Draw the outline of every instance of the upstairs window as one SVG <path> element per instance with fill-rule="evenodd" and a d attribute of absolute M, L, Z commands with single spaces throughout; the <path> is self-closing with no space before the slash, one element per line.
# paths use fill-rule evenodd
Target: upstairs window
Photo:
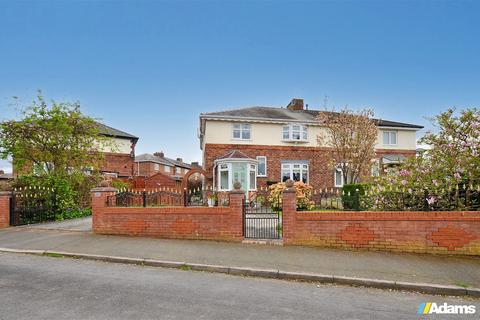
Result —
<path fill-rule="evenodd" d="M 170 166 L 165 165 L 164 167 L 164 171 L 166 172 L 170 172 Z"/>
<path fill-rule="evenodd" d="M 232 135 L 233 139 L 240 140 L 250 140 L 251 138 L 251 125 L 249 124 L 233 124 L 233 130 Z"/>
<path fill-rule="evenodd" d="M 383 131 L 383 144 L 386 145 L 396 145 L 397 143 L 397 131 Z"/>
<path fill-rule="evenodd" d="M 154 169 L 155 171 L 159 171 L 160 167 L 160 165 L 156 163 L 154 165 Z"/>
<path fill-rule="evenodd" d="M 282 138 L 283 140 L 292 141 L 307 141 L 308 137 L 308 130 L 307 126 L 300 124 L 290 124 L 288 125 L 284 125 L 282 129 Z"/>
<path fill-rule="evenodd" d="M 176 168 L 176 174 L 181 174 L 182 170 L 181 172 L 181 168 L 177 167 Z"/>

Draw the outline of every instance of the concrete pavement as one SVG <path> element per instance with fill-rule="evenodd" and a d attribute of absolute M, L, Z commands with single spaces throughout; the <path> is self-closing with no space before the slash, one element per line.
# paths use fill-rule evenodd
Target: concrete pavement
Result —
<path fill-rule="evenodd" d="M 78 253 L 164 260 L 204 264 L 244 267 L 263 269 L 279 269 L 283 271 L 313 273 L 331 275 L 374 279 L 472 287 L 480 288 L 480 259 L 469 258 L 371 252 L 345 251 L 303 247 L 291 247 L 271 246 L 205 241 L 171 240 L 97 235 L 86 232 L 74 232 L 58 230 L 48 230 L 33 228 L 11 228 L 0 231 L 0 247 L 16 249 L 33 249 L 59 251 Z"/>
<path fill-rule="evenodd" d="M 137 319 L 365 319 L 415 319 L 418 306 L 427 301 L 441 303 L 474 305 L 480 311 L 480 301 L 465 298 L 442 297 L 373 289 L 320 285 L 253 278 L 231 277 L 220 274 L 204 273 L 78 260 L 11 254 L 0 254 L 0 293 L 1 319 Z M 478 315 L 454 315 L 441 318 L 464 319 L 474 319 Z"/>

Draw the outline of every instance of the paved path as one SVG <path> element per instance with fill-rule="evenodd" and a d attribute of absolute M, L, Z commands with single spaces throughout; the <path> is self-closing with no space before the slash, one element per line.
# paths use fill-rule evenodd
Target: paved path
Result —
<path fill-rule="evenodd" d="M 41 223 L 32 225 L 21 226 L 20 228 L 30 228 L 37 229 L 54 230 L 77 231 L 82 231 L 87 232 L 92 231 L 92 218 L 90 215 L 89 217 L 59 221 L 45 223 Z"/>
<path fill-rule="evenodd" d="M 110 255 L 137 258 L 143 258 L 218 265 L 271 269 L 279 269 L 283 271 L 304 272 L 397 281 L 415 282 L 476 287 L 480 288 L 480 259 L 470 258 L 372 252 L 348 251 L 303 247 L 257 245 L 206 241 L 172 240 L 98 235 L 87 232 L 76 232 L 30 228 L 9 228 L 0 231 L 0 247 L 16 249 L 31 249 L 50 250 L 89 254 Z"/>
<path fill-rule="evenodd" d="M 423 295 L 403 292 L 392 292 L 373 289 L 342 287 L 253 278 L 245 278 L 215 274 L 105 263 L 89 261 L 11 254 L 0 254 L 0 318 L 4 320 L 43 319 L 242 319 L 418 319 L 416 313 L 420 303 L 430 301 L 441 303 L 474 305 L 480 311 L 480 302 L 476 300 Z M 476 315 L 458 315 L 450 317 L 438 317 L 444 319 L 475 319 Z"/>

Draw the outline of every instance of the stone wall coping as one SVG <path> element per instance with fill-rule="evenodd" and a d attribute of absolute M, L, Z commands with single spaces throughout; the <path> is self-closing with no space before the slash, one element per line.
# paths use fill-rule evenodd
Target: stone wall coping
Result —
<path fill-rule="evenodd" d="M 114 192 L 119 191 L 115 188 L 111 187 L 97 187 L 92 189 L 91 188 L 91 192 Z"/>
<path fill-rule="evenodd" d="M 284 191 L 282 192 L 287 193 L 294 193 L 296 192 L 295 187 L 291 187 L 293 188 L 288 188 L 284 189 Z"/>
<path fill-rule="evenodd" d="M 0 191 L 0 196 L 10 196 L 12 195 L 12 191 Z"/>

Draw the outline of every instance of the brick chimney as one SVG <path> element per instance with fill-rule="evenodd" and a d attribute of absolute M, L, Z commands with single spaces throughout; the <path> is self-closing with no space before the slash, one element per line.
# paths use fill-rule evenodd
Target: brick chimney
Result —
<path fill-rule="evenodd" d="M 303 110 L 304 108 L 304 100 L 302 99 L 293 98 L 289 104 L 288 103 L 287 109 L 290 110 Z"/>
<path fill-rule="evenodd" d="M 2 170 L 0 170 L 0 175 L 2 175 L 6 173 Z"/>
<path fill-rule="evenodd" d="M 191 162 L 191 166 L 194 167 L 200 167 L 199 162 Z"/>
<path fill-rule="evenodd" d="M 176 161 L 181 162 L 183 162 L 183 159 L 181 158 L 176 158 Z"/>
<path fill-rule="evenodd" d="M 161 152 L 156 152 L 152 155 L 162 158 L 164 158 L 164 154 L 163 151 L 159 151 Z"/>

